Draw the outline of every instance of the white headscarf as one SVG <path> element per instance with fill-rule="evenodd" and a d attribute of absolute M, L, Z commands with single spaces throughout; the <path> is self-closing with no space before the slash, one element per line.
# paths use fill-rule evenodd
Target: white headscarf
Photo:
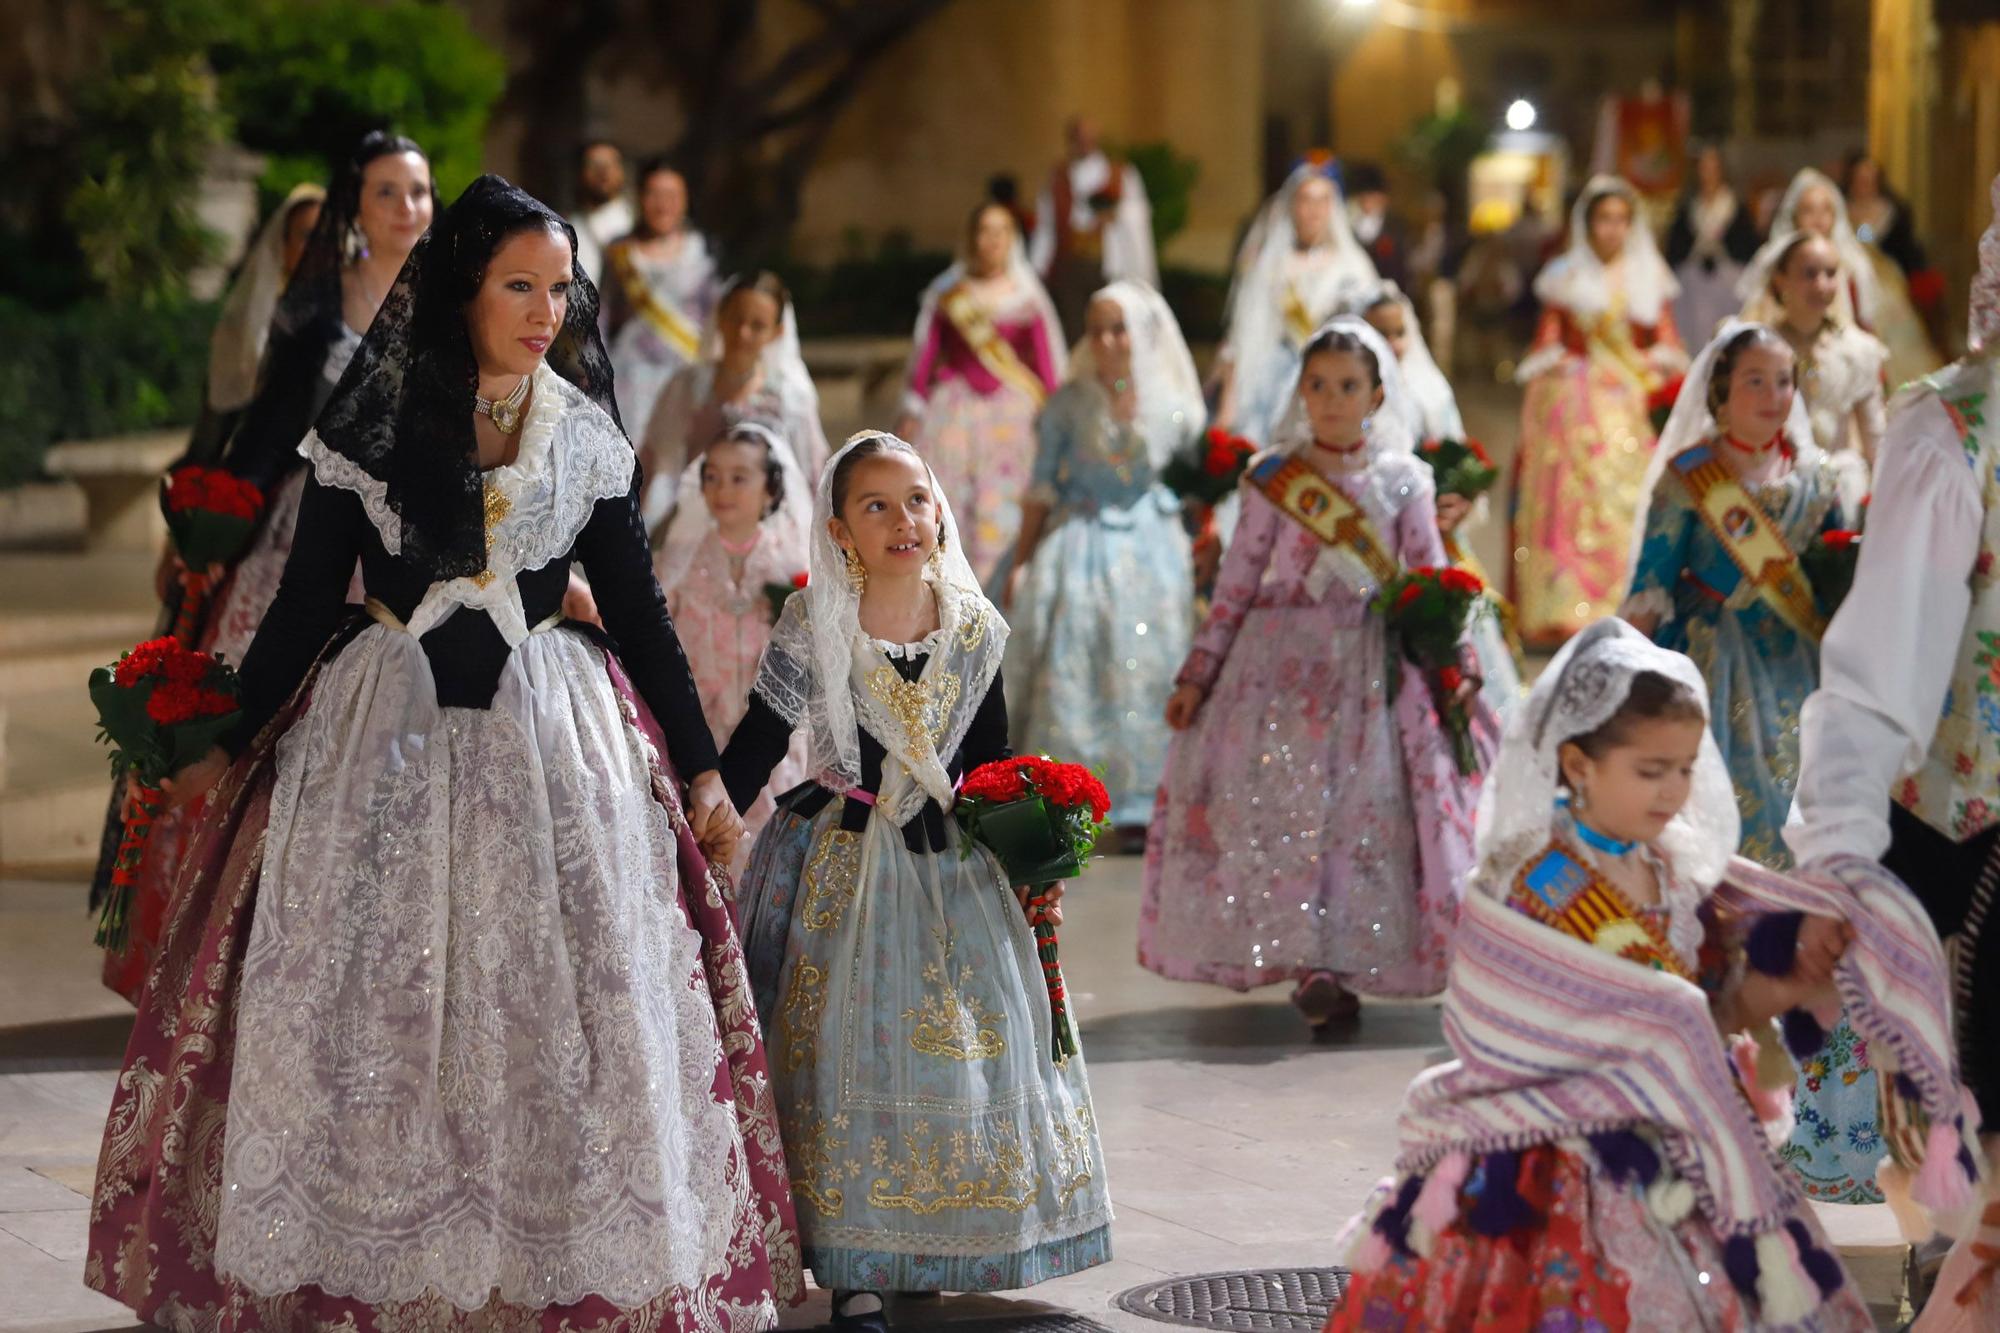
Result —
<path fill-rule="evenodd" d="M 1030 303 L 1044 324 L 1056 377 L 1059 382 L 1067 370 L 1067 349 L 1059 316 L 1039 276 L 1030 262 L 1017 230 L 1007 259 L 1007 273 L 1016 291 Z M 962 256 L 930 283 L 923 293 L 913 339 L 913 358 L 925 346 L 941 297 L 968 278 L 968 260 Z"/>
<path fill-rule="evenodd" d="M 1408 350 L 1399 360 L 1403 382 L 1419 421 L 1419 439 L 1462 439 L 1465 431 L 1453 390 L 1433 358 L 1413 303 L 1395 282 L 1384 279 L 1353 297 L 1343 312 L 1365 319 L 1369 310 L 1392 301 L 1401 309 L 1405 323 L 1405 340 Z"/>
<path fill-rule="evenodd" d="M 1549 843 L 1557 823 L 1561 744 L 1596 731 L 1623 707 L 1637 674 L 1648 670 L 1680 683 L 1707 710 L 1708 688 L 1696 665 L 1686 656 L 1658 646 L 1626 622 L 1615 617 L 1598 620 L 1569 641 L 1541 674 L 1524 705 L 1514 710 L 1507 722 L 1498 761 L 1481 794 L 1477 823 L 1478 887 L 1491 894 L 1505 894 L 1515 870 Z M 1658 841 L 1676 877 L 1706 890 L 1719 881 L 1740 840 L 1740 819 L 1732 784 L 1711 730 L 1705 725 L 1688 800 Z"/>
<path fill-rule="evenodd" d="M 1358 315 L 1342 314 L 1326 322 L 1315 332 L 1314 341 L 1328 332 L 1346 332 L 1358 338 L 1374 354 L 1384 401 L 1368 418 L 1364 427 L 1365 453 L 1371 459 L 1384 453 L 1414 454 L 1423 427 L 1415 405 L 1408 394 L 1400 363 L 1381 334 Z M 1313 445 L 1312 426 L 1302 398 L 1295 388 L 1290 402 L 1273 433 L 1271 447 L 1280 453 L 1295 454 Z"/>
<path fill-rule="evenodd" d="M 211 338 L 207 391 L 207 405 L 216 412 L 231 411 L 246 405 L 254 394 L 272 319 L 287 282 L 284 261 L 286 235 L 293 212 L 302 205 L 323 203 L 326 191 L 318 184 L 306 183 L 295 186 L 260 229 L 226 298 Z"/>
<path fill-rule="evenodd" d="M 1346 293 L 1378 281 L 1378 273 L 1370 256 L 1353 236 L 1340 186 L 1323 167 L 1301 163 L 1262 207 L 1239 247 L 1227 312 L 1228 346 L 1238 385 L 1257 385 L 1276 370 L 1268 365 L 1269 359 L 1281 356 L 1285 338 L 1284 295 L 1289 259 L 1299 246 L 1291 208 L 1296 194 L 1307 183 L 1323 179 L 1333 194 L 1326 231 L 1312 249 L 1328 257 L 1319 281 L 1333 288 L 1332 310 L 1343 306 Z"/>
<path fill-rule="evenodd" d="M 1841 284 L 1833 309 L 1834 316 L 1844 322 L 1874 326 L 1879 309 L 1879 290 L 1871 257 L 1851 226 L 1843 193 L 1831 178 L 1814 168 L 1804 168 L 1795 175 L 1775 211 L 1768 239 L 1753 258 L 1738 285 L 1738 297 L 1744 301 L 1744 318 L 1766 321 L 1774 319 L 1775 303 L 1769 295 L 1769 281 L 1785 248 L 1800 229 L 1796 214 L 1804 193 L 1813 188 L 1823 189 L 1833 202 L 1835 221 L 1830 239 L 1838 253 L 1845 282 Z"/>
<path fill-rule="evenodd" d="M 751 419 L 731 427 L 715 444 L 748 434 L 764 442 L 781 473 L 781 499 L 776 509 L 764 517 L 760 525 L 796 562 L 806 559 L 809 548 L 809 527 L 812 520 L 812 492 L 789 445 L 772 426 Z M 703 547 L 713 540 L 717 530 L 713 516 L 701 498 L 701 470 L 707 449 L 699 450 L 683 472 L 677 491 L 678 503 L 666 529 L 657 566 L 662 587 L 671 588 L 679 583 Z"/>
<path fill-rule="evenodd" d="M 1095 292 L 1090 300 L 1110 300 L 1122 310 L 1131 342 L 1131 376 L 1137 401 L 1137 415 L 1152 467 L 1159 470 L 1203 424 L 1207 413 L 1193 359 L 1171 308 L 1156 290 L 1137 280 L 1118 280 Z M 1070 360 L 1068 380 L 1098 386 L 1094 349 L 1087 335 L 1078 342 Z"/>
<path fill-rule="evenodd" d="M 1690 366 L 1649 463 L 1637 512 L 1641 518 L 1634 536 L 1633 564 L 1644 541 L 1644 516 L 1650 511 L 1653 495 L 1673 459 L 1717 435 L 1719 427 L 1709 406 L 1709 393 L 1715 365 L 1723 349 L 1736 337 L 1761 325 L 1740 319 L 1729 319 L 1722 326 Z M 1795 467 L 1813 466 L 1823 457 L 1812 431 L 1805 393 L 1800 389 L 1795 392 L 1783 433 L 1793 451 Z M 1782 344 L 1781 336 L 1771 333 Z"/>
<path fill-rule="evenodd" d="M 1618 176 L 1597 175 L 1587 183 L 1571 211 L 1568 248 L 1544 268 L 1533 283 L 1536 296 L 1546 305 L 1557 305 L 1586 320 L 1602 314 L 1612 301 L 1606 266 L 1589 243 L 1589 216 L 1594 205 L 1606 196 L 1620 196 L 1632 206 L 1633 215 L 1622 252 L 1626 315 L 1644 327 L 1658 324 L 1669 303 L 1679 294 L 1679 284 L 1659 253 L 1635 188 Z"/>
<path fill-rule="evenodd" d="M 913 786 L 891 797 L 887 766 L 878 810 L 900 827 L 918 812 L 926 796 L 949 807 L 953 791 L 943 763 L 958 747 L 999 667 L 1008 635 L 1006 623 L 986 599 L 967 561 L 948 499 L 930 478 L 939 520 L 939 554 L 923 575 L 935 592 L 940 620 L 938 653 L 963 652 L 958 693 L 923 754 L 912 755 L 900 731 L 900 718 L 854 686 L 858 663 L 876 652 L 859 622 L 860 593 L 849 580 L 844 552 L 832 535 L 832 486 L 843 459 L 860 444 L 879 437 L 916 457 L 916 451 L 898 437 L 878 430 L 852 435 L 819 477 L 811 525 L 808 586 L 786 601 L 752 689 L 792 726 L 808 725 L 809 771 L 827 789 L 842 793 L 861 784 L 860 730 L 864 725 L 913 779 Z"/>

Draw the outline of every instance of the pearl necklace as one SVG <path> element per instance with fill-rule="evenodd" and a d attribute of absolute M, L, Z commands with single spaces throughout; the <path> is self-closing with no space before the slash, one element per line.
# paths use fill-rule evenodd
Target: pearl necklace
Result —
<path fill-rule="evenodd" d="M 475 412 L 488 416 L 502 434 L 511 435 L 519 429 L 522 421 L 521 408 L 528 394 L 532 377 L 524 375 L 515 388 L 505 398 L 496 401 L 475 395 Z"/>

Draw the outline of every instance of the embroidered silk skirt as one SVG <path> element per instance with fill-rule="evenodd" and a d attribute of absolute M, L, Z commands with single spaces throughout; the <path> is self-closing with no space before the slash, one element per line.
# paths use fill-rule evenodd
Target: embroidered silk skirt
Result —
<path fill-rule="evenodd" d="M 742 889 L 744 929 L 758 1002 L 764 1013 L 805 1258 L 819 1286 L 838 1289 L 983 1291 L 1021 1288 L 1109 1260 L 1111 1207 L 1082 1056 L 1053 1063 L 1050 1003 L 1031 930 L 996 861 L 981 848 L 962 858 L 956 820 L 945 820 L 952 846 L 940 854 L 910 852 L 900 831 L 878 814 L 860 834 L 840 828 L 837 800 L 807 821 L 785 803 L 760 838 Z"/>

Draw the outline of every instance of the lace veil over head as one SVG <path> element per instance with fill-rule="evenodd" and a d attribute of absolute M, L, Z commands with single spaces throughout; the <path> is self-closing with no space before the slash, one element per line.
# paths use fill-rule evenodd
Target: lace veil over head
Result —
<path fill-rule="evenodd" d="M 547 365 L 617 423 L 610 362 L 598 332 L 598 293 L 582 270 L 574 268 L 575 232 L 559 214 L 495 174 L 476 179 L 415 247 L 314 428 L 322 444 L 386 486 L 386 503 L 401 523 L 400 556 L 426 569 L 435 581 L 471 577 L 487 567 L 483 490 L 473 426 L 478 370 L 464 310 L 481 286 L 488 263 L 507 237 L 543 227 L 564 237 L 573 259 L 566 314 L 544 358 Z"/>
<path fill-rule="evenodd" d="M 762 520 L 762 527 L 780 542 L 782 548 L 802 558 L 809 549 L 813 507 L 812 491 L 791 448 L 775 426 L 754 419 L 741 422 L 725 431 L 722 441 L 748 436 L 763 442 L 781 475 L 780 494 L 776 507 Z M 662 587 L 673 588 L 683 579 L 696 556 L 718 531 L 714 520 L 701 496 L 701 475 L 706 449 L 698 452 L 683 473 L 676 493 L 679 499 L 663 539 L 658 565 Z"/>
<path fill-rule="evenodd" d="M 1732 340 L 1748 331 L 1766 326 L 1734 318 L 1725 321 L 1688 369 L 1670 415 L 1649 462 L 1638 511 L 1641 520 L 1634 534 L 1633 563 L 1645 538 L 1644 520 L 1660 481 L 1675 458 L 1715 437 L 1719 428 L 1708 401 L 1717 360 Z M 1813 435 L 1805 393 L 1797 389 L 1782 432 L 1798 464 L 1804 465 L 1822 456 Z"/>
<path fill-rule="evenodd" d="M 1548 844 L 1554 830 L 1561 787 L 1560 752 L 1562 743 L 1595 731 L 1620 712 L 1639 673 L 1651 671 L 1681 684 L 1707 711 L 1708 689 L 1698 669 L 1687 656 L 1660 647 L 1623 620 L 1608 617 L 1589 626 L 1565 645 L 1539 678 L 1524 705 L 1514 710 L 1507 721 L 1498 762 L 1481 793 L 1477 828 L 1478 886 L 1488 893 L 1504 894 L 1515 869 Z M 1740 819 L 1730 778 L 1710 729 L 1704 728 L 1688 800 L 1658 841 L 1677 878 L 1707 888 L 1718 882 L 1740 839 Z"/>
<path fill-rule="evenodd" d="M 1844 195 L 1838 185 L 1823 173 L 1811 167 L 1800 169 L 1789 185 L 1773 217 L 1768 238 L 1755 255 L 1738 284 L 1738 297 L 1744 301 L 1746 316 L 1770 317 L 1776 303 L 1769 297 L 1769 283 L 1778 259 L 1800 229 L 1797 214 L 1806 192 L 1822 189 L 1832 201 L 1835 218 L 1830 238 L 1840 258 L 1843 281 L 1833 311 L 1837 319 L 1873 326 L 1879 313 L 1880 296 L 1875 271 L 1867 251 L 1852 227 Z"/>
<path fill-rule="evenodd" d="M 818 479 L 811 524 L 808 587 L 787 600 L 752 687 L 788 724 L 808 726 L 808 765 L 817 783 L 841 793 L 861 784 L 860 731 L 864 723 L 891 754 L 910 763 L 915 800 L 885 811 L 898 826 L 914 815 L 925 794 L 948 806 L 952 794 L 941 760 L 955 751 L 999 668 L 1008 627 L 987 601 L 966 559 L 951 506 L 926 462 L 939 528 L 939 553 L 923 572 L 938 601 L 941 652 L 961 645 L 969 658 L 956 697 L 933 737 L 927 762 L 903 753 L 895 722 L 876 705 L 857 710 L 857 691 L 852 685 L 857 657 L 872 650 L 859 621 L 860 593 L 848 576 L 846 556 L 832 532 L 834 484 L 846 459 L 858 449 L 900 451 L 922 461 L 913 446 L 886 431 L 862 431 L 849 438 Z M 983 628 L 969 645 L 975 621 Z"/>
<path fill-rule="evenodd" d="M 1679 294 L 1679 284 L 1659 252 L 1636 189 L 1622 177 L 1598 174 L 1588 181 L 1571 210 L 1566 251 L 1545 267 L 1533 284 L 1537 298 L 1587 319 L 1601 315 L 1610 307 L 1611 293 L 1608 268 L 1590 244 L 1590 216 L 1597 203 L 1613 196 L 1627 200 L 1633 215 L 1621 255 L 1627 317 L 1643 326 L 1657 325 L 1670 302 Z"/>
<path fill-rule="evenodd" d="M 295 212 L 302 207 L 325 204 L 326 190 L 314 182 L 296 185 L 268 218 L 254 240 L 227 295 L 212 337 L 207 389 L 208 405 L 214 411 L 230 411 L 245 405 L 253 396 L 270 330 L 288 279 L 283 266 L 286 235 Z M 303 249 L 299 264 L 306 262 Z"/>
<path fill-rule="evenodd" d="M 1342 313 L 1364 318 L 1373 308 L 1393 302 L 1401 311 L 1404 321 L 1404 337 L 1408 350 L 1398 361 L 1404 384 L 1418 419 L 1418 438 L 1455 438 L 1465 432 L 1451 387 L 1436 362 L 1426 340 L 1420 319 L 1411 298 L 1394 281 L 1385 279 L 1365 287 L 1348 301 Z"/>
<path fill-rule="evenodd" d="M 1383 398 L 1381 406 L 1367 419 L 1365 429 L 1366 451 L 1371 458 L 1386 452 L 1413 453 L 1422 434 L 1421 416 L 1408 391 L 1399 360 L 1380 333 L 1358 314 L 1339 314 L 1317 329 L 1313 342 L 1330 331 L 1351 334 L 1369 348 L 1376 361 Z M 1313 446 L 1312 426 L 1302 396 L 1296 389 L 1272 436 L 1272 449 L 1285 453 L 1295 453 Z"/>
<path fill-rule="evenodd" d="M 1130 373 L 1135 393 L 1139 418 L 1154 425 L 1143 433 L 1152 467 L 1159 469 L 1204 419 L 1206 409 L 1193 358 L 1170 306 L 1155 289 L 1137 280 L 1118 280 L 1092 294 L 1091 301 L 1110 300 L 1122 310 L 1131 343 Z M 1097 356 L 1089 336 L 1082 336 L 1070 361 L 1068 380 L 1092 385 L 1097 382 Z"/>

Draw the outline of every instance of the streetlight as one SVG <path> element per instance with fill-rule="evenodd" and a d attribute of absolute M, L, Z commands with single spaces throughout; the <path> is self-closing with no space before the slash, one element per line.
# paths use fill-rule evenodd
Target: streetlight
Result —
<path fill-rule="evenodd" d="M 1537 118 L 1537 111 L 1533 104 L 1524 98 L 1517 98 L 1508 105 L 1505 112 L 1505 123 L 1510 130 L 1517 132 L 1527 131 L 1535 125 Z"/>

